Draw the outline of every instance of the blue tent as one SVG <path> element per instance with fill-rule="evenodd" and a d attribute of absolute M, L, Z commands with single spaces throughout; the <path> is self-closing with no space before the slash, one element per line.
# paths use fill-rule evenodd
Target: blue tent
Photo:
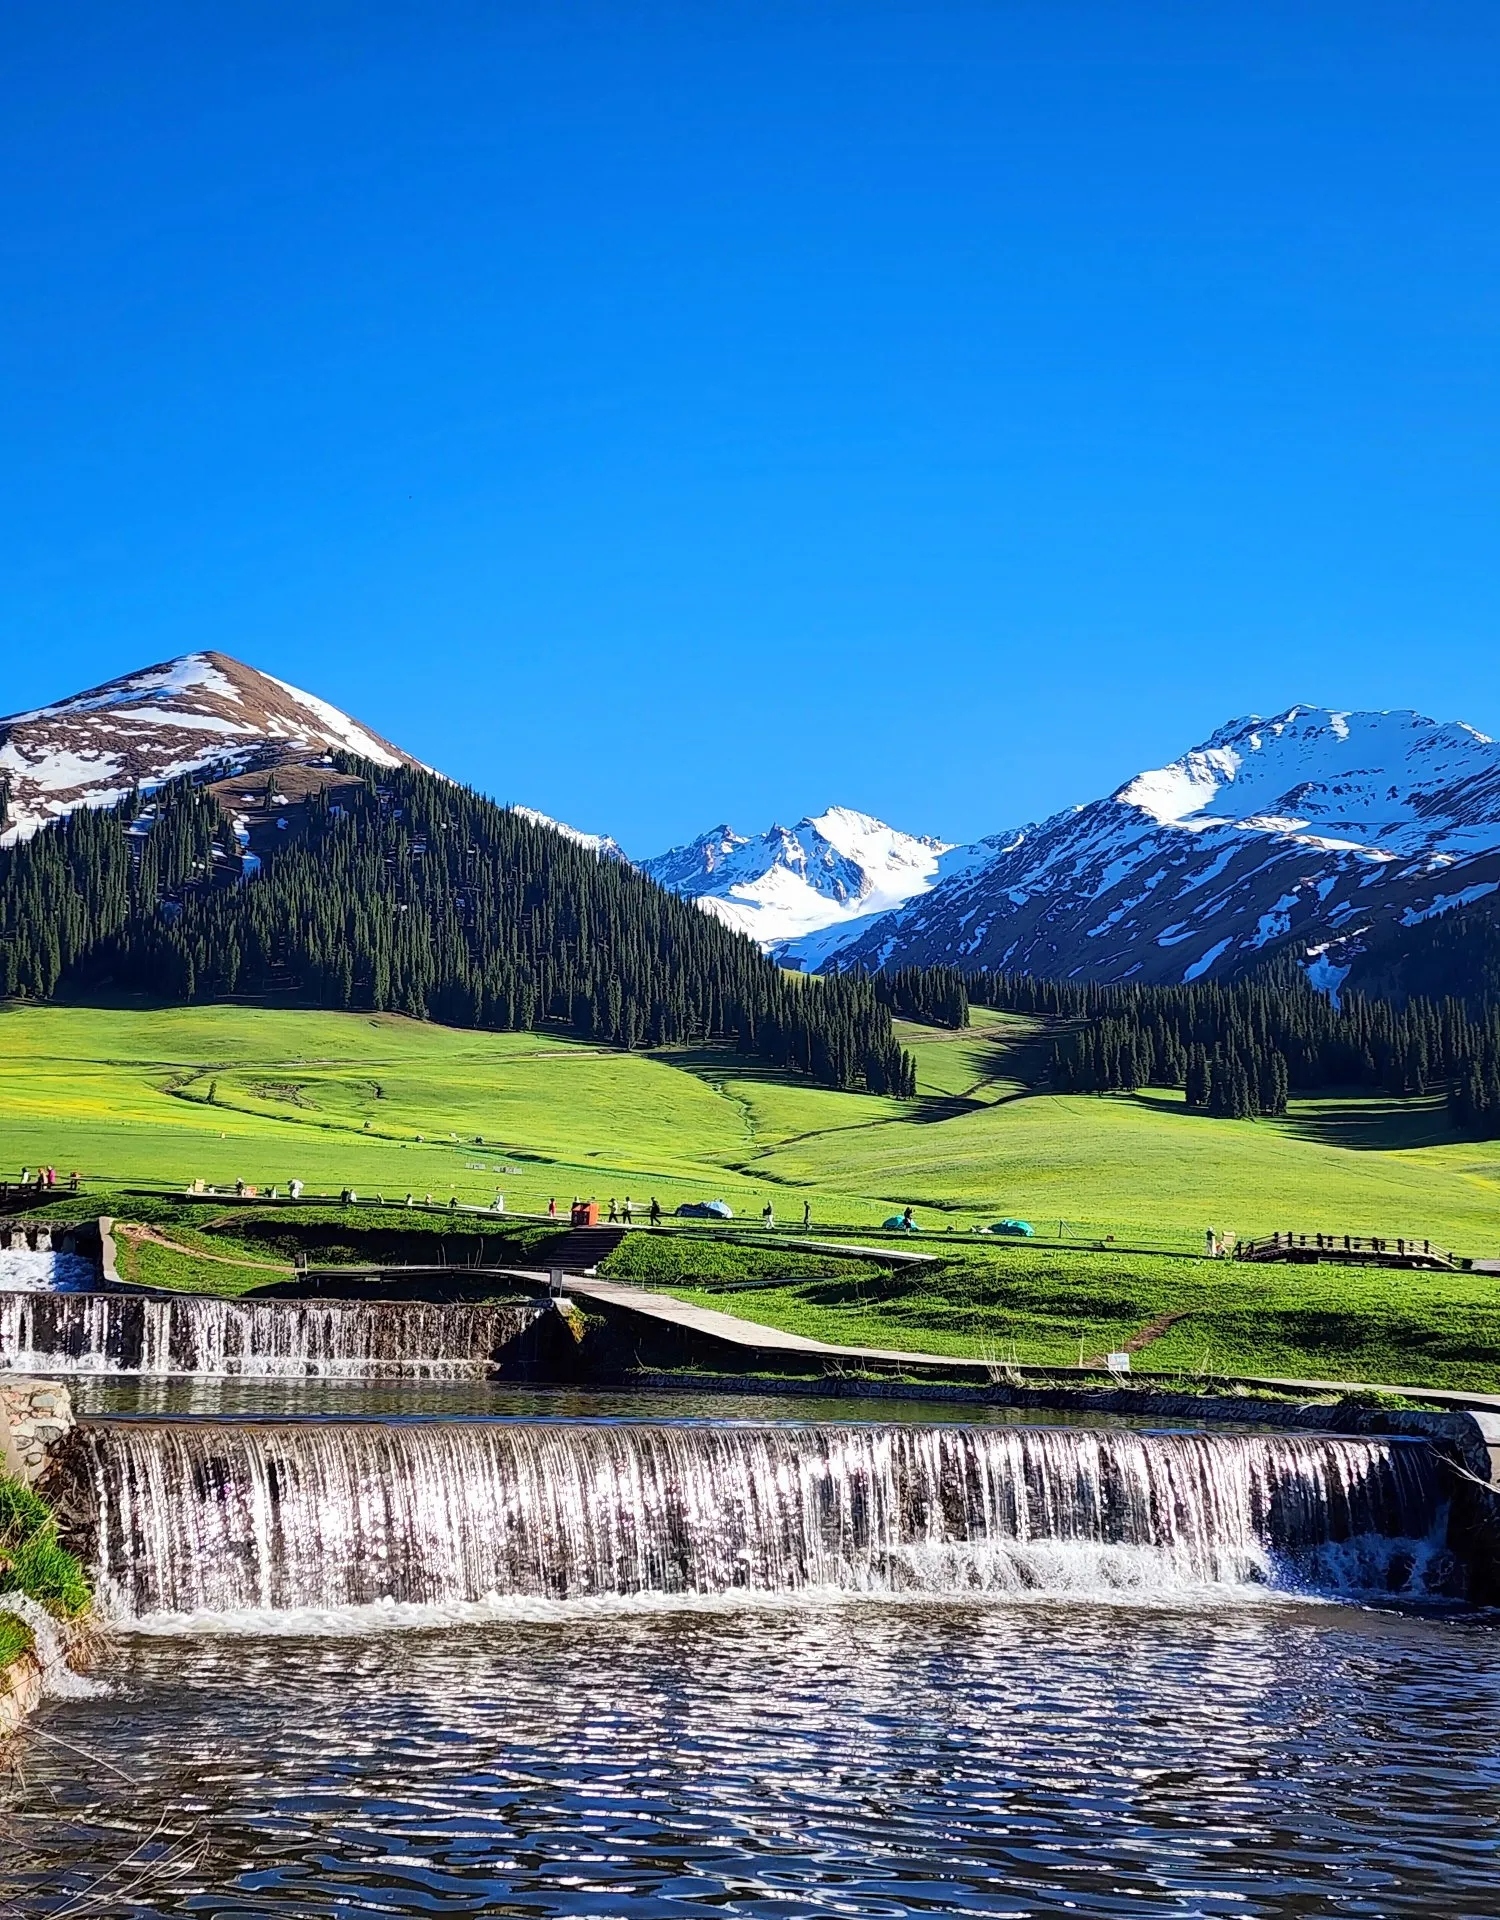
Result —
<path fill-rule="evenodd" d="M 990 1233 L 1019 1237 L 1034 1237 L 1034 1228 L 1029 1222 L 1008 1217 L 995 1223 L 989 1229 Z"/>
<path fill-rule="evenodd" d="M 683 1203 L 675 1209 L 677 1216 L 687 1218 L 730 1220 L 734 1217 L 731 1207 L 720 1199 L 711 1201 Z"/>
<path fill-rule="evenodd" d="M 883 1224 L 886 1229 L 917 1232 L 921 1230 L 914 1220 L 909 1220 L 903 1215 L 897 1215 L 887 1218 Z"/>

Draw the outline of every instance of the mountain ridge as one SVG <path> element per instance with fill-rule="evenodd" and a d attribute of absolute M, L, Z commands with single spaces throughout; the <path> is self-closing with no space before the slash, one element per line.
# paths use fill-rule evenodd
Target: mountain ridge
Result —
<path fill-rule="evenodd" d="M 893 909 L 932 886 L 953 846 L 932 836 L 908 834 L 855 809 L 833 805 L 817 815 L 806 815 L 790 828 L 775 824 L 759 836 L 741 835 L 724 822 L 688 842 L 636 864 L 653 879 L 756 939 L 763 949 L 780 954 L 806 936 L 822 935 L 835 941 L 839 927 Z"/>
<path fill-rule="evenodd" d="M 1090 980 L 1177 983 L 1239 976 L 1281 949 L 1293 953 L 1315 984 L 1335 993 L 1361 955 L 1436 917 L 1500 893 L 1500 745 L 1464 722 L 1440 723 L 1412 710 L 1364 711 L 1297 704 L 1270 716 L 1231 719 L 1179 758 L 1134 774 L 1105 796 L 966 844 L 905 832 L 856 809 L 836 805 L 751 836 L 722 823 L 666 852 L 628 864 L 755 941 L 784 966 L 805 970 L 938 964 Z M 346 750 L 387 768 L 421 763 L 330 703 L 220 653 L 205 650 L 139 670 L 65 699 L 0 720 L 0 846 L 11 845 L 80 807 L 102 807 L 179 777 L 301 762 L 316 768 Z M 514 811 L 605 859 L 627 861 L 619 843 L 519 805 Z"/>
<path fill-rule="evenodd" d="M 1020 830 L 996 859 L 883 918 L 835 958 L 868 967 L 941 964 L 1069 978 L 1167 984 L 1242 974 L 1280 947 L 1295 949 L 1316 983 L 1334 992 L 1371 937 L 1492 895 L 1500 886 L 1500 747 L 1476 729 L 1403 710 L 1378 713 L 1294 705 L 1269 719 L 1252 715 L 1229 723 L 1177 760 L 1133 776 L 1108 795 Z"/>
<path fill-rule="evenodd" d="M 12 844 L 81 806 L 108 807 L 134 790 L 223 764 L 228 771 L 345 750 L 390 767 L 421 763 L 330 703 L 222 653 L 203 650 L 143 668 L 64 699 L 0 719 L 0 776 L 7 804 L 0 812 L 0 846 Z"/>

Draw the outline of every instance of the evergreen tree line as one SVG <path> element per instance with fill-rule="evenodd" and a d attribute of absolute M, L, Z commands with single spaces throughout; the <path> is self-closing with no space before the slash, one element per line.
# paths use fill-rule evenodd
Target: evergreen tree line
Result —
<path fill-rule="evenodd" d="M 343 1009 L 387 1010 L 457 1026 L 516 1030 L 549 1025 L 627 1049 L 712 1039 L 831 1087 L 912 1097 L 916 1072 L 871 981 L 855 975 L 801 982 L 782 973 L 749 940 L 621 863 L 607 860 L 467 790 L 415 769 L 388 770 L 341 755 L 335 764 L 363 782 L 306 801 L 301 831 L 246 880 L 232 831 L 213 795 L 190 776 L 107 811 L 80 810 L 0 855 L 0 993 L 48 999 L 64 987 L 112 986 L 194 1001 L 282 991 L 301 1003 Z"/>
<path fill-rule="evenodd" d="M 927 968 L 908 967 L 872 975 L 877 999 L 894 1014 L 912 1021 L 958 1029 L 969 1026 L 969 1002 L 963 974 L 953 967 L 935 966 Z"/>
<path fill-rule="evenodd" d="M 1355 961 L 1350 983 L 1371 996 L 1395 1000 L 1459 998 L 1476 1010 L 1500 1002 L 1500 919 L 1490 901 L 1438 914 L 1416 925 L 1391 930 Z"/>
<path fill-rule="evenodd" d="M 1411 998 L 1400 1004 L 1349 994 L 1339 1008 L 1310 986 L 1292 962 L 1251 979 L 1227 985 L 1142 986 L 1068 982 L 986 972 L 965 976 L 971 1002 L 1043 1017 L 1062 1026 L 1049 1067 L 1051 1084 L 1062 1091 L 1107 1092 L 1151 1085 L 1184 1088 L 1188 1104 L 1224 1118 L 1283 1113 L 1289 1093 L 1361 1086 L 1403 1096 L 1446 1090 L 1455 1124 L 1476 1135 L 1500 1138 L 1500 1004 Z"/>

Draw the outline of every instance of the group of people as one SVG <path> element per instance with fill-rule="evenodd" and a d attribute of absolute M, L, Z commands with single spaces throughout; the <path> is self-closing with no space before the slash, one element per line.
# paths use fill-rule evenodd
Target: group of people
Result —
<path fill-rule="evenodd" d="M 774 1205 L 769 1199 L 763 1208 L 761 1216 L 763 1227 L 769 1230 L 775 1227 Z M 810 1201 L 804 1199 L 802 1227 L 805 1231 L 811 1226 L 811 1210 Z M 912 1210 L 907 1208 L 908 1222 Z"/>
<path fill-rule="evenodd" d="M 29 1191 L 38 1194 L 56 1191 L 60 1184 L 56 1168 L 49 1165 L 35 1169 L 23 1166 L 15 1190 L 18 1195 Z M 80 1188 L 80 1174 L 75 1170 L 68 1177 L 65 1190 L 76 1193 Z M 10 1183 L 0 1183 L 0 1195 L 9 1194 Z"/>
<path fill-rule="evenodd" d="M 633 1202 L 628 1194 L 620 1204 L 612 1195 L 608 1202 L 608 1224 L 634 1225 L 635 1214 Z M 590 1208 L 597 1208 L 593 1200 L 586 1202 L 575 1194 L 570 1209 L 570 1225 L 588 1225 Z M 653 1195 L 649 1203 L 646 1217 L 652 1227 L 658 1226 L 664 1214 L 658 1199 Z M 549 1220 L 556 1221 L 558 1217 L 558 1201 L 555 1196 L 549 1198 L 546 1211 Z"/>

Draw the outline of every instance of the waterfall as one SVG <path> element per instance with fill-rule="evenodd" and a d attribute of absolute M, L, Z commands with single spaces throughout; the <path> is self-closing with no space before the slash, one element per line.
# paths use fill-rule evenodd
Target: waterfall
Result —
<path fill-rule="evenodd" d="M 420 1302 L 227 1300 L 203 1296 L 155 1297 L 127 1294 L 0 1293 L 0 1371 L 56 1373 L 107 1372 L 152 1375 L 213 1375 L 460 1378 L 484 1375 L 495 1355 L 532 1323 L 539 1309 L 525 1304 L 436 1304 Z"/>
<path fill-rule="evenodd" d="M 1438 1559 L 1443 1517 L 1436 1463 L 1421 1442 L 1324 1437 L 938 1426 L 754 1426 L 475 1420 L 395 1423 L 88 1423 L 82 1431 L 98 1514 L 98 1590 L 117 1619 L 405 1604 L 416 1608 L 639 1595 L 783 1594 L 821 1588 L 854 1593 L 1182 1591 L 1272 1585 L 1356 1591 L 1407 1586 Z"/>
<path fill-rule="evenodd" d="M 0 1288 L 11 1290 L 44 1291 L 83 1291 L 98 1285 L 100 1272 L 93 1261 L 74 1251 L 52 1250 L 49 1235 L 36 1251 L 24 1244 L 0 1247 Z M 41 1243 L 45 1236 L 38 1234 Z"/>

